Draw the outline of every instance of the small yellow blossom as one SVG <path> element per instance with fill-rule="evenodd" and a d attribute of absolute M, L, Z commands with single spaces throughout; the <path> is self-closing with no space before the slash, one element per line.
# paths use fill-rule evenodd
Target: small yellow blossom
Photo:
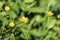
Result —
<path fill-rule="evenodd" d="M 20 21 L 24 23 L 28 22 L 28 18 L 23 16 L 24 17 L 20 18 Z"/>
<path fill-rule="evenodd" d="M 9 12 L 8 11 L 10 10 L 10 7 L 9 6 L 5 6 L 5 11 Z"/>
<path fill-rule="evenodd" d="M 15 25 L 15 23 L 11 22 L 9 24 L 10 27 L 14 27 Z"/>
<path fill-rule="evenodd" d="M 53 14 L 50 10 L 48 13 L 47 11 L 47 16 L 52 16 Z"/>

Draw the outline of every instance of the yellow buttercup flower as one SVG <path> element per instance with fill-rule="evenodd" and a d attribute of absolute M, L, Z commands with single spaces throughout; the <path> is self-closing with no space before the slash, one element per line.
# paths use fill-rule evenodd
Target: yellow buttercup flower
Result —
<path fill-rule="evenodd" d="M 5 6 L 5 11 L 9 12 L 8 11 L 10 10 L 10 7 L 9 6 Z"/>
<path fill-rule="evenodd" d="M 14 22 L 10 22 L 9 25 L 10 27 L 14 27 L 15 25 L 15 23 Z"/>
<path fill-rule="evenodd" d="M 23 16 L 24 17 L 20 18 L 20 21 L 24 23 L 28 22 L 28 18 Z"/>
<path fill-rule="evenodd" d="M 53 14 L 50 10 L 48 13 L 47 11 L 47 16 L 52 16 Z"/>

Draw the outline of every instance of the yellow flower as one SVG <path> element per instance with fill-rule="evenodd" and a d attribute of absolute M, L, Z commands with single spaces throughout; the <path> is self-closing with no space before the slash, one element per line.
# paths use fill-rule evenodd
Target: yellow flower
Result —
<path fill-rule="evenodd" d="M 47 11 L 47 16 L 52 16 L 53 14 L 50 10 L 48 13 Z"/>
<path fill-rule="evenodd" d="M 10 27 L 14 27 L 15 25 L 15 23 L 14 22 L 10 22 L 9 25 Z"/>
<path fill-rule="evenodd" d="M 9 12 L 8 11 L 10 10 L 10 7 L 9 6 L 5 6 L 5 11 Z"/>
<path fill-rule="evenodd" d="M 28 22 L 28 18 L 23 16 L 24 17 L 20 18 L 20 21 L 24 23 Z"/>

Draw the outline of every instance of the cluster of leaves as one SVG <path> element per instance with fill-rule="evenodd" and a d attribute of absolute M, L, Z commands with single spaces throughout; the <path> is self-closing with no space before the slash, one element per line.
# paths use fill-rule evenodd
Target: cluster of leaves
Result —
<path fill-rule="evenodd" d="M 60 5 L 60 0 L 0 0 L 0 40 L 60 40 L 60 7 L 59 9 Z M 19 19 L 23 16 L 28 17 L 28 19 L 29 19 L 27 23 L 22 23 Z M 52 16 L 47 16 L 47 14 L 45 14 L 49 11 L 50 11 L 54 13 L 54 15 Z M 10 22 L 14 22 L 15 24 L 15 25 L 12 29 L 9 25 Z M 5 9 L 6 6 L 9 6 L 10 8 L 11 9 L 7 12 Z"/>

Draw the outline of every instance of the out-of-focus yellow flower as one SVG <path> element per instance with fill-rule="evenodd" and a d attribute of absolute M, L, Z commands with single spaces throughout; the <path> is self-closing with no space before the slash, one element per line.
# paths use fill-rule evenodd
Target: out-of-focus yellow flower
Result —
<path fill-rule="evenodd" d="M 8 11 L 10 10 L 10 7 L 9 6 L 5 6 L 5 11 L 9 12 Z"/>
<path fill-rule="evenodd" d="M 28 18 L 23 16 L 24 17 L 20 18 L 20 21 L 24 23 L 28 22 Z"/>
<path fill-rule="evenodd" d="M 15 25 L 15 23 L 14 22 L 10 22 L 9 25 L 10 27 L 14 27 Z"/>
<path fill-rule="evenodd" d="M 52 16 L 53 14 L 50 10 L 48 13 L 47 11 L 47 16 Z"/>

